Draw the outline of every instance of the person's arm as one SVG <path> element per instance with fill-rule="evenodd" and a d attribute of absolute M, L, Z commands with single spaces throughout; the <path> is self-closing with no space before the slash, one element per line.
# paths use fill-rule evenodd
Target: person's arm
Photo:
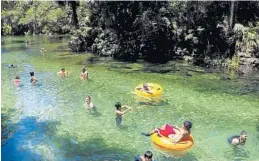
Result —
<path fill-rule="evenodd" d="M 180 129 L 177 125 L 173 125 L 172 127 L 178 130 L 180 130 Z"/>
<path fill-rule="evenodd" d="M 132 107 L 125 105 L 123 105 L 122 108 L 124 108 L 131 109 Z"/>
<path fill-rule="evenodd" d="M 133 108 L 129 107 L 124 111 L 122 112 L 122 116 L 123 115 L 128 112 L 128 111 L 132 109 Z"/>
<path fill-rule="evenodd" d="M 154 93 L 153 92 L 149 90 L 149 91 L 144 90 L 148 93 L 150 94 Z"/>
<path fill-rule="evenodd" d="M 176 135 L 172 138 L 169 139 L 173 142 L 171 143 L 177 143 L 183 138 L 183 134 L 179 134 L 177 135 Z"/>

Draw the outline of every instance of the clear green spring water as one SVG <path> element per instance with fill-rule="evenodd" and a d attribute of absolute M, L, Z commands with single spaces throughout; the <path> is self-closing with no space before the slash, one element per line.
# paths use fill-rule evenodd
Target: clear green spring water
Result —
<path fill-rule="evenodd" d="M 151 150 L 154 154 L 154 158 L 158 161 L 178 160 L 185 161 L 202 160 L 207 161 L 241 160 L 254 161 L 259 160 L 259 72 L 245 79 L 237 78 L 229 80 L 222 80 L 219 73 L 198 73 L 193 72 L 191 77 L 185 76 L 185 70 L 180 70 L 173 73 L 163 74 L 134 71 L 140 68 L 145 64 L 120 63 L 115 61 L 103 61 L 92 64 L 86 60 L 92 56 L 91 54 L 77 54 L 69 52 L 66 47 L 62 48 L 66 43 L 66 39 L 60 38 L 52 39 L 41 36 L 32 37 L 2 37 L 2 104 L 2 160 L 87 160 L 91 161 L 114 160 L 130 161 L 138 154 L 142 154 L 147 150 Z M 140 135 L 140 132 L 146 132 L 167 122 L 181 126 L 184 120 L 191 120 L 193 124 L 192 132 L 195 140 L 195 146 L 184 157 L 175 157 L 157 149 L 151 144 L 151 139 Z M 154 82 L 162 85 L 164 89 L 164 98 L 170 103 L 155 106 L 137 104 L 135 97 L 129 93 L 139 84 L 144 82 Z M 227 137 L 238 133 L 242 130 L 247 130 L 249 137 L 244 149 L 240 150 L 235 150 L 227 144 Z M 123 119 L 121 128 L 115 125 L 115 112 L 114 105 L 118 101 L 135 108 L 132 112 L 127 113 Z M 97 112 L 93 113 L 86 111 L 83 105 L 87 95 L 92 96 L 92 101 L 97 107 Z M 90 76 L 90 81 L 81 81 L 79 77 L 80 71 L 84 63 Z M 39 84 L 33 87 L 29 82 L 29 71 L 34 71 L 36 76 L 39 80 Z M 59 78 L 56 73 L 64 66 L 70 74 L 66 79 Z M 12 82 L 16 75 L 20 75 L 23 85 L 19 87 L 15 87 Z M 19 68 L 7 68 L 7 64 L 16 64 Z M 132 67 L 132 69 L 122 68 L 114 68 L 120 65 Z M 42 47 L 47 48 L 47 53 L 39 53 Z M 8 133 L 8 139 L 3 139 L 3 131 Z M 32 43 L 26 46 L 24 42 L 28 38 Z"/>

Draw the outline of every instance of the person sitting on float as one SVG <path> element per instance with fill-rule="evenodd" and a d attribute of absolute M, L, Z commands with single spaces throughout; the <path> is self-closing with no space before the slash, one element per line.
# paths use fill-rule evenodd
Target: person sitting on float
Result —
<path fill-rule="evenodd" d="M 153 93 L 151 89 L 150 88 L 147 83 L 144 83 L 142 88 L 140 87 L 136 89 L 138 90 L 142 90 L 140 91 L 146 92 L 150 94 L 152 94 Z"/>
<path fill-rule="evenodd" d="M 145 136 L 151 136 L 151 135 L 156 133 L 160 136 L 163 136 L 169 138 L 173 143 L 177 143 L 184 138 L 189 136 L 191 133 L 190 129 L 192 128 L 192 123 L 189 121 L 185 121 L 182 128 L 178 128 L 175 124 L 175 126 L 172 126 L 168 124 L 166 124 L 160 128 L 153 130 L 149 133 L 142 133 L 144 132 L 140 133 Z"/>

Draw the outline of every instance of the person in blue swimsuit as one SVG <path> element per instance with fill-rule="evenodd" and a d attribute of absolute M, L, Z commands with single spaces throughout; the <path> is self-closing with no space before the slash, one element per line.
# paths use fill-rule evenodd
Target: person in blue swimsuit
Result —
<path fill-rule="evenodd" d="M 133 108 L 125 105 L 122 106 L 120 102 L 117 102 L 115 105 L 116 110 L 115 111 L 116 116 L 115 121 L 116 121 L 116 125 L 120 125 L 122 121 L 122 116 L 127 112 Z M 122 111 L 122 108 L 128 108 L 124 111 Z"/>
<path fill-rule="evenodd" d="M 228 139 L 228 143 L 236 146 L 239 145 L 245 145 L 247 137 L 247 132 L 245 131 L 243 131 L 239 134 L 241 135 L 235 135 L 229 138 Z"/>
<path fill-rule="evenodd" d="M 139 155 L 136 156 L 134 161 L 155 161 L 152 159 L 153 155 L 151 151 L 147 151 L 144 153 L 145 154 L 141 156 Z"/>

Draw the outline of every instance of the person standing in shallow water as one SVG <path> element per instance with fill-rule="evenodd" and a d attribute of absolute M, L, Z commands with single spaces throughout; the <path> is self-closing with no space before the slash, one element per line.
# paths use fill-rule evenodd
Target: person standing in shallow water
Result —
<path fill-rule="evenodd" d="M 68 72 L 64 69 L 66 68 L 62 68 L 58 73 L 58 75 L 62 76 L 60 77 L 64 77 L 68 76 Z"/>
<path fill-rule="evenodd" d="M 80 75 L 80 79 L 83 80 L 88 80 L 88 71 L 87 73 L 85 66 L 84 68 L 83 66 L 82 71 Z"/>
<path fill-rule="evenodd" d="M 92 102 L 91 101 L 91 97 L 90 96 L 86 96 L 85 108 L 90 111 L 91 111 L 91 110 L 96 108 Z"/>
<path fill-rule="evenodd" d="M 31 83 L 34 84 L 38 81 L 34 75 L 34 72 L 30 72 L 31 79 L 30 80 Z"/>
<path fill-rule="evenodd" d="M 19 76 L 16 76 L 15 80 L 14 78 L 14 84 L 17 86 L 19 86 L 21 83 L 20 77 Z"/>
<path fill-rule="evenodd" d="M 128 112 L 128 111 L 132 109 L 133 108 L 125 105 L 122 106 L 120 102 L 117 102 L 115 105 L 116 110 L 115 111 L 116 116 L 115 121 L 116 121 L 116 125 L 121 125 L 122 120 L 122 116 Z M 122 108 L 128 108 L 124 111 L 122 111 Z"/>
<path fill-rule="evenodd" d="M 235 146 L 240 145 L 245 145 L 247 137 L 248 136 L 246 131 L 243 131 L 239 134 L 241 135 L 235 135 L 229 138 L 228 139 L 229 144 L 231 144 Z"/>

